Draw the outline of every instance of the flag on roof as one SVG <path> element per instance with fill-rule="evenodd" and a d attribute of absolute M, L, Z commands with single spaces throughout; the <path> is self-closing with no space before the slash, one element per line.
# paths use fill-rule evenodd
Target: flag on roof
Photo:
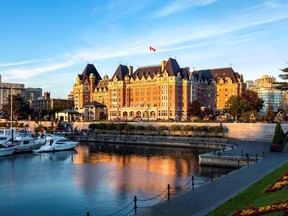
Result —
<path fill-rule="evenodd" d="M 150 51 L 154 51 L 155 53 L 156 49 L 150 46 Z"/>

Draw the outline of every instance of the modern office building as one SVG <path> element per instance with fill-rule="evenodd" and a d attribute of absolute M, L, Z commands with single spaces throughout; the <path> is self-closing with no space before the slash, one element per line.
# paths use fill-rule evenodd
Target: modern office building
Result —
<path fill-rule="evenodd" d="M 286 91 L 277 89 L 274 86 L 274 82 L 276 82 L 276 78 L 266 75 L 262 75 L 260 79 L 255 80 L 255 87 L 252 89 L 257 92 L 259 97 L 264 100 L 264 108 L 260 111 L 263 113 L 265 113 L 268 107 L 268 104 L 271 103 L 275 112 L 277 112 L 281 108 L 281 103 L 284 99 L 285 100 L 286 95 Z"/>
<path fill-rule="evenodd" d="M 18 94 L 22 95 L 23 89 L 24 91 L 25 86 L 24 84 L 16 83 L 3 83 L 1 79 L 1 74 L 0 77 L 0 109 L 2 109 L 2 106 L 7 104 L 11 97 L 11 91 L 13 96 Z"/>
<path fill-rule="evenodd" d="M 40 98 L 42 95 L 42 89 L 40 88 L 26 88 L 22 91 L 22 95 L 25 101 L 34 100 Z"/>

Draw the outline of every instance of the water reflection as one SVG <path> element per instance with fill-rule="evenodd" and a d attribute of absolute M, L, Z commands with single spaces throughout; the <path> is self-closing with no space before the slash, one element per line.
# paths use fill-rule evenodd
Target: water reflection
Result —
<path fill-rule="evenodd" d="M 160 193 L 166 188 L 168 184 L 175 188 L 179 187 L 189 181 L 194 174 L 196 182 L 202 183 L 209 180 L 210 176 L 209 169 L 199 168 L 198 161 L 198 155 L 205 151 L 197 150 L 172 148 L 136 146 L 111 145 L 107 144 L 81 144 L 73 151 L 67 151 L 50 153 L 32 154 L 21 154 L 0 158 L 0 189 L 1 199 L 0 212 L 5 212 L 6 215 L 85 215 L 88 210 L 92 215 L 103 215 L 112 213 L 120 209 L 128 203 L 130 203 L 136 194 L 139 199 L 143 199 L 154 196 Z M 216 176 L 226 171 L 219 170 L 214 172 Z"/>

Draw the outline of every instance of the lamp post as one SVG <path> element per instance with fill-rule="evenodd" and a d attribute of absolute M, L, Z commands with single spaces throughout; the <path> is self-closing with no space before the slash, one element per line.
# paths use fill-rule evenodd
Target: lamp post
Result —
<path fill-rule="evenodd" d="M 147 122 L 149 122 L 149 116 L 150 104 L 147 104 Z"/>

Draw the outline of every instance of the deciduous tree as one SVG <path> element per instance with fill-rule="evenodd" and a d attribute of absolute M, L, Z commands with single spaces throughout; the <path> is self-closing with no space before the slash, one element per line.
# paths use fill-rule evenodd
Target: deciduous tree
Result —
<path fill-rule="evenodd" d="M 275 118 L 275 114 L 274 114 L 272 102 L 271 104 L 269 101 L 268 105 L 267 110 L 265 114 L 265 120 L 269 122 L 273 122 Z"/>
<path fill-rule="evenodd" d="M 201 106 L 199 102 L 200 101 L 195 100 L 193 101 L 190 103 L 189 102 L 188 109 L 188 116 L 190 117 L 194 116 L 199 117 L 201 114 Z"/>
<path fill-rule="evenodd" d="M 228 100 L 226 104 L 225 111 L 229 113 L 233 116 L 235 121 L 237 122 L 238 118 L 242 115 L 240 114 L 248 109 L 247 108 L 245 100 L 239 95 L 235 96 L 231 96 Z"/>
<path fill-rule="evenodd" d="M 257 92 L 253 91 L 248 89 L 249 90 L 244 90 L 241 94 L 241 96 L 244 100 L 246 104 L 248 110 L 245 111 L 254 111 L 258 112 L 262 109 L 264 105 L 264 101 L 260 98 L 259 97 Z"/>

